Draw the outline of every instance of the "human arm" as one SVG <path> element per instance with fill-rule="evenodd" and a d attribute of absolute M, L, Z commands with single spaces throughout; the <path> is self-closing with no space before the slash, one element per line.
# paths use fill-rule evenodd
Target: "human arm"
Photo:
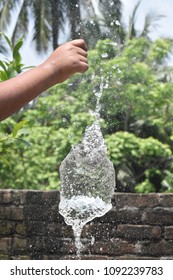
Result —
<path fill-rule="evenodd" d="M 41 64 L 9 80 L 0 83 L 0 120 L 3 120 L 17 111 L 44 91 L 56 84 L 64 81 L 74 74 L 77 73 L 81 73 L 85 72 L 88 68 L 87 55 L 86 44 L 82 39 L 78 39 L 64 44 L 55 50 L 48 58 L 48 59 Z"/>

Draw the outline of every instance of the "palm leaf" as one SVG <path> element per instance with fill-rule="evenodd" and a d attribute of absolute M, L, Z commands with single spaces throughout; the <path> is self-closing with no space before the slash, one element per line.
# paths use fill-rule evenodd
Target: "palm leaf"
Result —
<path fill-rule="evenodd" d="M 135 26 L 136 22 L 136 15 L 141 2 L 140 0 L 135 6 L 133 10 L 131 17 L 130 15 L 129 24 L 129 29 L 127 35 L 127 40 L 131 39 L 135 37 L 136 37 L 137 33 Z"/>
<path fill-rule="evenodd" d="M 47 43 L 51 41 L 51 35 L 50 16 L 50 5 L 47 4 L 47 1 L 43 0 L 44 1 L 34 1 L 33 5 L 33 9 L 34 23 L 34 29 L 33 40 L 35 41 L 36 45 L 36 50 L 39 52 L 43 51 L 47 51 L 49 44 Z"/>
<path fill-rule="evenodd" d="M 23 36 L 23 35 L 28 33 L 29 19 L 29 5 L 30 1 L 26 0 L 23 0 L 23 1 L 19 9 L 18 10 L 18 17 L 13 29 L 12 38 L 13 46 L 17 40 Z"/>
<path fill-rule="evenodd" d="M 150 28 L 154 26 L 154 27 L 158 26 L 158 23 L 157 22 L 162 18 L 166 16 L 162 15 L 156 15 L 152 13 L 150 13 L 146 15 L 143 29 L 140 36 L 146 37 L 148 36 L 150 32 Z"/>

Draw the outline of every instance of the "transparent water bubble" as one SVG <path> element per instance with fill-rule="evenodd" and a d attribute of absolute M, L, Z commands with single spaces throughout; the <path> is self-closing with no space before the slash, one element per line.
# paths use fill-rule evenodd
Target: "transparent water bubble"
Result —
<path fill-rule="evenodd" d="M 99 124 L 100 108 L 101 108 L 100 101 L 101 96 L 104 86 L 102 81 L 100 87 L 100 92 L 95 91 L 95 95 L 97 98 L 97 102 L 95 112 L 95 122 L 90 126 L 86 128 L 84 135 L 80 143 L 72 148 L 70 152 L 60 165 L 60 176 L 61 186 L 60 197 L 59 212 L 64 218 L 67 224 L 72 226 L 75 238 L 75 243 L 77 250 L 77 255 L 80 256 L 80 252 L 82 248 L 82 244 L 80 238 L 83 226 L 88 222 L 92 220 L 96 217 L 100 217 L 109 211 L 112 207 L 111 200 L 115 187 L 115 171 L 112 163 L 107 157 L 107 150 Z"/>

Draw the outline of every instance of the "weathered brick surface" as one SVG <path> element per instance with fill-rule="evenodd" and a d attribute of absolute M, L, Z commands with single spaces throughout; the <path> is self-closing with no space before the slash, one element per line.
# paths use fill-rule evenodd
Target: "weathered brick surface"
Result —
<path fill-rule="evenodd" d="M 10 238 L 4 237 L 6 238 L 1 237 L 3 238 L 0 238 L 0 254 L 3 254 L 4 253 L 8 255 L 8 254 L 10 251 L 12 239 Z"/>
<path fill-rule="evenodd" d="M 165 227 L 164 235 L 165 239 L 173 240 L 173 226 L 167 226 L 169 227 Z"/>
<path fill-rule="evenodd" d="M 4 221 L 0 221 L 0 236 L 8 236 L 13 234 L 14 228 L 14 223 Z"/>
<path fill-rule="evenodd" d="M 19 237 L 15 237 L 13 238 L 12 247 L 12 252 L 15 253 L 13 252 L 17 253 L 18 251 L 19 255 L 22 251 L 22 253 L 27 251 L 27 240 L 24 238 Z"/>
<path fill-rule="evenodd" d="M 5 205 L 6 206 L 1 206 L 0 209 L 0 219 L 3 220 L 19 221 L 23 221 L 24 217 L 23 216 L 23 207 L 21 206 L 18 207 L 10 205 L 9 206 Z"/>
<path fill-rule="evenodd" d="M 126 239 L 135 240 L 150 239 L 148 240 L 155 239 L 160 239 L 161 237 L 161 228 L 157 226 L 139 225 L 130 225 L 126 224 L 128 225 L 118 225 L 117 231 L 117 235 L 122 238 Z"/>
<path fill-rule="evenodd" d="M 26 225 L 24 221 L 20 223 L 16 223 L 15 226 L 15 233 L 20 236 L 28 236 L 28 233 Z"/>
<path fill-rule="evenodd" d="M 167 255 L 168 256 L 173 256 L 173 242 L 171 241 L 161 240 L 159 241 L 152 241 L 154 242 L 145 241 L 140 243 L 141 248 L 139 253 L 142 255 L 156 256 L 159 257 Z"/>
<path fill-rule="evenodd" d="M 173 194 L 154 194 L 115 193 L 112 199 L 112 210 L 102 217 L 95 219 L 84 227 L 82 232 L 81 239 L 83 246 L 81 255 L 81 259 L 101 259 L 105 260 L 118 259 L 173 259 Z M 58 208 L 60 196 L 58 191 L 0 190 L 0 259 L 26 260 L 33 259 L 48 259 L 52 260 L 57 259 L 77 259 L 74 238 L 72 228 L 65 224 L 63 217 L 59 213 Z"/>
<path fill-rule="evenodd" d="M 173 207 L 173 195 L 167 194 L 159 194 L 159 196 L 160 206 L 165 207 Z"/>
<path fill-rule="evenodd" d="M 116 208 L 129 207 L 145 208 L 148 207 L 155 207 L 160 205 L 160 197 L 156 194 L 151 193 L 150 195 L 146 194 L 142 194 L 130 193 L 126 195 L 123 193 L 115 193 L 112 200 L 114 206 L 118 207 Z"/>
<path fill-rule="evenodd" d="M 143 220 L 146 224 L 161 225 L 173 225 L 173 207 L 167 208 L 158 207 L 153 209 L 147 209 L 144 213 Z"/>

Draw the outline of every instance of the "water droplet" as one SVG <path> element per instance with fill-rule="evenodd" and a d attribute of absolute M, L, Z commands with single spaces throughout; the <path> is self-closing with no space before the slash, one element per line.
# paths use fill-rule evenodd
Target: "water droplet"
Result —
<path fill-rule="evenodd" d="M 93 245 L 95 241 L 95 237 L 93 235 L 91 238 L 91 245 Z"/>
<path fill-rule="evenodd" d="M 103 58 L 108 58 L 108 53 L 104 53 L 100 56 Z"/>
<path fill-rule="evenodd" d="M 116 19 L 115 24 L 118 26 L 120 26 L 120 22 L 117 20 Z"/>

